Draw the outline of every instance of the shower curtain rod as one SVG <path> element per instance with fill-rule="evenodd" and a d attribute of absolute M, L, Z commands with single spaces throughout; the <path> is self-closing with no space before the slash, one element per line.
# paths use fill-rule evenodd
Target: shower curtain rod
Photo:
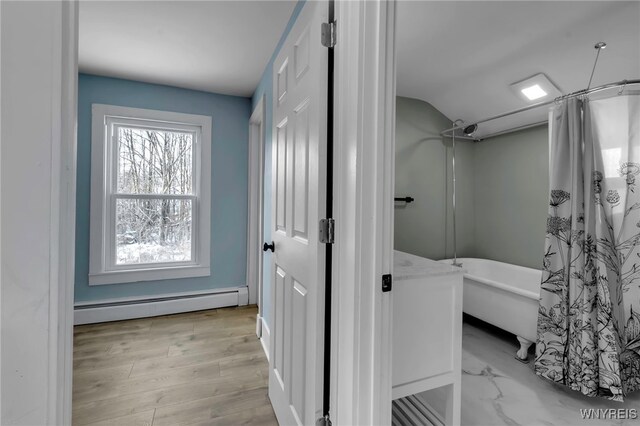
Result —
<path fill-rule="evenodd" d="M 640 79 L 634 79 L 630 80 L 624 80 L 599 86 L 589 89 L 584 89 L 554 98 L 553 100 L 545 101 L 534 104 L 508 112 L 473 122 L 472 124 L 478 124 L 494 120 L 526 111 L 548 105 L 564 100 L 601 91 L 617 87 L 622 87 L 623 89 L 628 85 L 640 84 Z M 451 136 L 450 132 L 467 127 L 469 124 L 461 124 L 445 130 L 440 133 L 441 136 Z M 478 140 L 478 138 L 467 136 L 455 136 L 471 140 Z M 485 136 L 485 137 L 496 136 L 498 133 L 503 134 L 508 132 L 508 130 Z M 543 123 L 535 123 L 532 127 L 542 124 Z M 521 126 L 513 130 L 517 130 L 526 126 Z"/>

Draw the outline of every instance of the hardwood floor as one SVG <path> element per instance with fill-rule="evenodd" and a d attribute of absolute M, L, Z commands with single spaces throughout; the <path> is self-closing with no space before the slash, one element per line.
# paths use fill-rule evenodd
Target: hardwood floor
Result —
<path fill-rule="evenodd" d="M 115 426 L 208 425 L 278 425 L 268 397 L 268 364 L 260 343 L 255 334 L 256 307 L 243 307 L 212 310 L 150 318 L 80 326 L 75 326 L 74 337 L 73 419 L 73 425 Z"/>

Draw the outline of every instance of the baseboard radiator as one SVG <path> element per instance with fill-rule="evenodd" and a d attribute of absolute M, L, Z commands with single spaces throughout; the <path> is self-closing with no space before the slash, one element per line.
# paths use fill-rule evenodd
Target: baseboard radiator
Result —
<path fill-rule="evenodd" d="M 218 290 L 171 294 L 154 297 L 140 297 L 124 299 L 113 299 L 94 302 L 84 302 L 76 303 L 74 307 L 74 324 L 78 325 L 149 317 L 225 307 L 248 305 L 248 294 L 247 287 L 238 287 Z"/>
<path fill-rule="evenodd" d="M 431 406 L 420 398 L 414 395 L 405 397 L 392 401 L 392 426 L 425 426 L 429 425 L 438 426 L 444 426 L 445 422 L 441 415 L 434 410 Z"/>

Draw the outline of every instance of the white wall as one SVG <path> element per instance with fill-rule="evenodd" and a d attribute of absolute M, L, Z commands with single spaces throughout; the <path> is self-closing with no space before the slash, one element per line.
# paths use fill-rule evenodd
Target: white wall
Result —
<path fill-rule="evenodd" d="M 61 1 L 41 2 L 0 2 L 1 27 L 0 72 L 1 113 L 0 180 L 1 210 L 0 215 L 1 256 L 0 285 L 1 356 L 0 425 L 70 424 L 70 356 L 66 356 L 72 348 L 71 308 L 72 268 L 74 207 L 75 83 L 73 60 L 75 56 L 76 4 Z"/>

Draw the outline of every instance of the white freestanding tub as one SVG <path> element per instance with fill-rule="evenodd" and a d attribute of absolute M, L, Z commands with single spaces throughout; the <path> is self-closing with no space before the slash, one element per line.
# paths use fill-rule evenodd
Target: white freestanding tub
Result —
<path fill-rule="evenodd" d="M 463 311 L 468 314 L 516 335 L 521 345 L 516 357 L 523 361 L 527 359 L 527 350 L 536 339 L 537 321 L 542 271 L 491 260 L 471 258 L 458 258 L 457 260 L 465 271 L 463 283 Z M 451 264 L 453 259 L 447 259 L 441 261 Z"/>

